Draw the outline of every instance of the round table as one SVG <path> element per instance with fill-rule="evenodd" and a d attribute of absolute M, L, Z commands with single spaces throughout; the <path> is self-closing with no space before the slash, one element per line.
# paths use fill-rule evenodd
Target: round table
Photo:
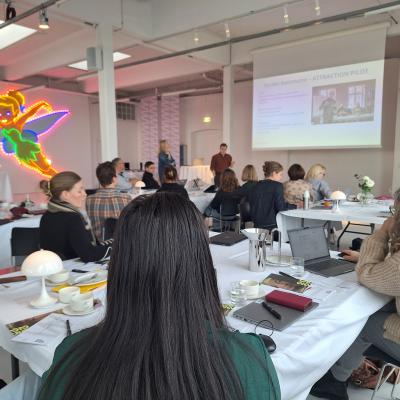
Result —
<path fill-rule="evenodd" d="M 213 175 L 210 169 L 210 165 L 202 165 L 200 166 L 181 166 L 179 172 L 179 178 L 182 179 L 187 179 L 188 181 L 196 179 L 200 179 L 206 183 L 210 185 L 213 184 Z"/>

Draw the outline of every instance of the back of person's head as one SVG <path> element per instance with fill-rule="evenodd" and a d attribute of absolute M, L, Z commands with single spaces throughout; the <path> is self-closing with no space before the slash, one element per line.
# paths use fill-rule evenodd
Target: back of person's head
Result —
<path fill-rule="evenodd" d="M 243 182 L 254 181 L 258 181 L 258 178 L 256 170 L 254 166 L 249 164 L 245 166 L 242 172 L 242 176 L 241 179 Z"/>
<path fill-rule="evenodd" d="M 172 182 L 176 182 L 178 176 L 176 168 L 172 166 L 167 166 L 164 170 L 164 180 L 167 181 Z"/>
<path fill-rule="evenodd" d="M 153 164 L 154 166 L 154 162 L 150 161 L 147 161 L 144 165 L 145 169 L 146 169 L 152 166 Z"/>
<path fill-rule="evenodd" d="M 270 177 L 274 173 L 278 173 L 282 171 L 283 171 L 283 167 L 279 162 L 273 161 L 265 161 L 263 167 L 263 171 L 266 178 Z"/>
<path fill-rule="evenodd" d="M 220 190 L 224 192 L 232 192 L 236 190 L 239 186 L 238 180 L 234 171 L 233 170 L 228 168 L 224 170 L 221 176 L 220 185 Z"/>
<path fill-rule="evenodd" d="M 112 184 L 115 177 L 116 177 L 116 173 L 115 168 L 112 162 L 107 161 L 98 165 L 96 169 L 96 175 L 99 182 L 102 187 L 106 187 Z"/>
<path fill-rule="evenodd" d="M 115 167 L 123 160 L 119 157 L 115 158 L 110 162 L 113 164 L 114 168 Z"/>
<path fill-rule="evenodd" d="M 55 175 L 49 180 L 42 180 L 39 184 L 40 188 L 44 193 L 47 196 L 51 199 L 56 201 L 60 201 L 60 195 L 65 191 L 69 191 L 73 188 L 75 184 L 81 181 L 82 179 L 79 175 L 74 172 L 70 171 L 65 171 L 59 173 Z"/>
<path fill-rule="evenodd" d="M 288 175 L 290 179 L 290 180 L 294 181 L 304 179 L 305 175 L 305 171 L 301 165 L 297 164 L 294 164 L 290 166 L 288 170 Z"/>
<path fill-rule="evenodd" d="M 122 211 L 116 230 L 108 277 L 106 314 L 102 323 L 64 358 L 63 369 L 59 363 L 42 386 L 43 399 L 53 379 L 57 385 L 57 377 L 62 378 L 66 367 L 65 363 L 70 362 L 71 381 L 66 383 L 63 399 L 85 400 L 131 399 L 150 400 L 169 399 L 220 400 L 244 400 L 243 390 L 223 339 L 227 335 L 219 297 L 216 276 L 210 251 L 207 232 L 201 215 L 194 204 L 175 193 L 161 192 L 139 200 L 135 199 Z M 76 376 L 85 378 L 77 382 Z"/>
<path fill-rule="evenodd" d="M 306 175 L 306 178 L 307 180 L 316 179 L 320 174 L 325 173 L 326 169 L 322 164 L 318 164 L 318 163 L 311 166 Z"/>

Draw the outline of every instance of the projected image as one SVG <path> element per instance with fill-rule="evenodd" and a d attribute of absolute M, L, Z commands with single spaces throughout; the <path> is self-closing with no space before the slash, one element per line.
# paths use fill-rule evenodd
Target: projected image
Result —
<path fill-rule="evenodd" d="M 375 92 L 376 80 L 368 80 L 355 82 L 341 83 L 323 86 L 312 87 L 312 116 L 311 120 L 312 124 L 352 123 L 357 122 L 374 121 Z"/>

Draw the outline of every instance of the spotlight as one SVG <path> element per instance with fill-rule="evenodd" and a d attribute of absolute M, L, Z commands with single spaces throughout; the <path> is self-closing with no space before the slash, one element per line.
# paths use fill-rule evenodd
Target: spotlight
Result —
<path fill-rule="evenodd" d="M 230 39 L 231 36 L 229 26 L 227 22 L 225 24 L 224 22 L 225 31 L 226 39 Z"/>
<path fill-rule="evenodd" d="M 199 40 L 199 36 L 197 30 L 195 30 L 194 33 L 194 39 L 193 39 L 196 44 L 198 43 L 200 39 Z"/>
<path fill-rule="evenodd" d="M 290 20 L 289 22 L 288 7 L 286 3 L 283 7 L 284 14 L 283 16 L 285 24 L 289 24 Z"/>
<path fill-rule="evenodd" d="M 6 8 L 6 21 L 7 21 L 16 17 L 16 10 L 12 5 L 12 1 L 10 0 L 6 0 L 7 7 Z"/>
<path fill-rule="evenodd" d="M 321 10 L 319 0 L 315 0 L 315 7 L 314 7 L 316 14 L 316 16 L 320 16 L 321 14 Z"/>
<path fill-rule="evenodd" d="M 49 20 L 47 14 L 47 10 L 48 9 L 44 8 L 39 12 L 39 23 L 38 27 L 43 30 L 46 30 L 50 28 L 49 24 Z"/>

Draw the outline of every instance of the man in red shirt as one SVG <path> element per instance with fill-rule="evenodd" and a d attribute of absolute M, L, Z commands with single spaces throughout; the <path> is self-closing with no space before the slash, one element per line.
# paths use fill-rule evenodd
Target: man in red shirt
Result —
<path fill-rule="evenodd" d="M 210 168 L 214 176 L 214 181 L 215 185 L 219 187 L 220 183 L 220 177 L 224 170 L 233 166 L 232 156 L 226 152 L 228 147 L 226 143 L 221 143 L 220 148 L 220 152 L 216 154 L 212 157 Z"/>

